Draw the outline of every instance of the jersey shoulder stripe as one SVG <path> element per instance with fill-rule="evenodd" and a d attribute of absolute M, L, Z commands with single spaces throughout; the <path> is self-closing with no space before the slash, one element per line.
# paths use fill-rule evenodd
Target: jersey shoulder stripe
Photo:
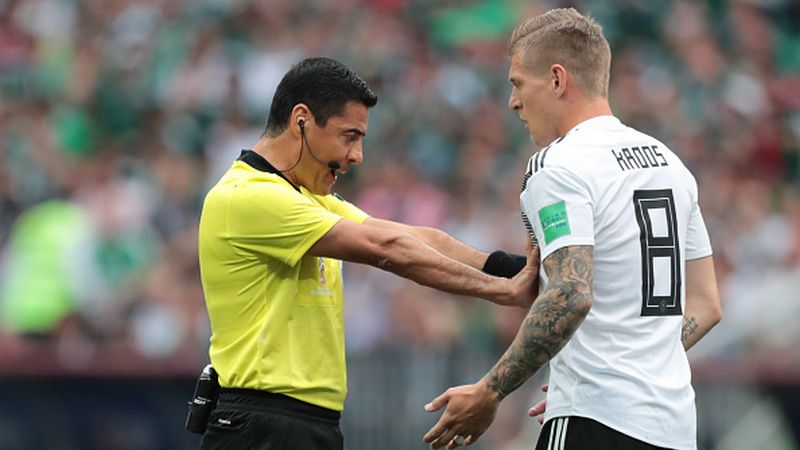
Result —
<path fill-rule="evenodd" d="M 534 231 L 533 227 L 527 215 L 524 211 L 521 211 L 522 220 L 524 225 L 525 226 L 531 240 L 531 243 L 535 244 L 539 244 Z"/>
<path fill-rule="evenodd" d="M 535 155 L 530 158 L 527 164 L 525 172 L 522 181 L 521 192 L 524 192 L 527 186 L 528 181 L 534 172 L 538 158 L 539 154 L 538 151 Z"/>
<path fill-rule="evenodd" d="M 559 138 L 547 146 L 536 153 L 530 159 L 528 162 L 522 184 L 521 191 L 526 191 L 527 183 L 531 176 L 543 168 L 548 153 L 552 147 L 560 143 L 566 135 Z"/>
<path fill-rule="evenodd" d="M 541 158 L 539 162 L 539 169 L 541 169 L 544 167 L 545 159 L 552 146 L 549 146 L 543 150 Z"/>
<path fill-rule="evenodd" d="M 537 171 L 543 169 L 545 164 L 545 159 L 552 148 L 562 142 L 569 133 L 568 134 L 560 137 L 549 145 L 544 149 L 542 151 L 542 156 L 539 162 L 539 166 Z"/>

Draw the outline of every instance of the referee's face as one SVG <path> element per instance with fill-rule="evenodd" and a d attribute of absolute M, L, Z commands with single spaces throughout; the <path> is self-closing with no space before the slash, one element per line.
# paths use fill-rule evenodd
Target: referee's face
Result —
<path fill-rule="evenodd" d="M 544 146 L 558 137 L 553 125 L 553 107 L 551 81 L 549 77 L 537 77 L 529 68 L 524 65 L 522 52 L 518 51 L 512 55 L 509 73 L 509 80 L 512 86 L 512 90 L 509 99 L 509 108 L 517 112 L 521 120 L 525 122 L 524 127 L 528 132 L 533 143 L 539 146 Z"/>
<path fill-rule="evenodd" d="M 307 127 L 306 134 L 308 146 L 313 150 L 314 154 L 323 164 L 317 162 L 310 158 L 306 160 L 306 168 L 299 183 L 317 195 L 328 195 L 338 175 L 346 172 L 351 166 L 360 164 L 363 159 L 363 138 L 367 133 L 368 108 L 359 102 L 351 101 L 346 104 L 344 111 L 341 115 L 331 116 L 324 127 L 312 126 Z M 325 164 L 338 163 L 339 169 L 332 169 Z"/>

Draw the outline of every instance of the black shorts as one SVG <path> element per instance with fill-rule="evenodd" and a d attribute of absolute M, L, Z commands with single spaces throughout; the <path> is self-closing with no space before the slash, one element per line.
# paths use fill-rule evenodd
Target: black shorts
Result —
<path fill-rule="evenodd" d="M 201 449 L 206 450 L 234 449 L 239 450 L 286 450 L 297 449 L 320 450 L 343 450 L 343 438 L 339 426 L 340 413 L 303 402 L 287 396 L 268 392 L 239 389 L 223 389 L 217 406 L 210 416 L 207 428 L 202 440 Z"/>
<path fill-rule="evenodd" d="M 666 450 L 662 447 L 657 447 L 624 434 L 589 418 L 574 416 L 554 418 L 545 423 L 542 429 L 535 450 Z"/>

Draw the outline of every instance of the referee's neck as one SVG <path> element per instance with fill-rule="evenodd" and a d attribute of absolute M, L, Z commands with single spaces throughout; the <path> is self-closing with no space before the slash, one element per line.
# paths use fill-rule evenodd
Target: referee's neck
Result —
<path fill-rule="evenodd" d="M 263 136 L 256 143 L 251 150 L 259 155 L 281 172 L 293 184 L 298 185 L 296 170 L 302 163 L 299 159 L 300 145 L 300 139 L 295 139 L 289 132 L 285 132 L 274 138 Z M 293 170 L 286 170 L 291 168 Z"/>

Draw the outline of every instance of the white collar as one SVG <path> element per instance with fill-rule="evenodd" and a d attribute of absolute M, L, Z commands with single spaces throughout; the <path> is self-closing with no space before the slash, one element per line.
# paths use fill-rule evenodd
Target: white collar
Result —
<path fill-rule="evenodd" d="M 579 123 L 570 129 L 564 136 L 564 137 L 580 128 L 582 129 L 591 128 L 603 128 L 614 125 L 620 125 L 621 121 L 616 117 L 612 115 L 602 115 L 598 116 L 594 116 Z"/>

